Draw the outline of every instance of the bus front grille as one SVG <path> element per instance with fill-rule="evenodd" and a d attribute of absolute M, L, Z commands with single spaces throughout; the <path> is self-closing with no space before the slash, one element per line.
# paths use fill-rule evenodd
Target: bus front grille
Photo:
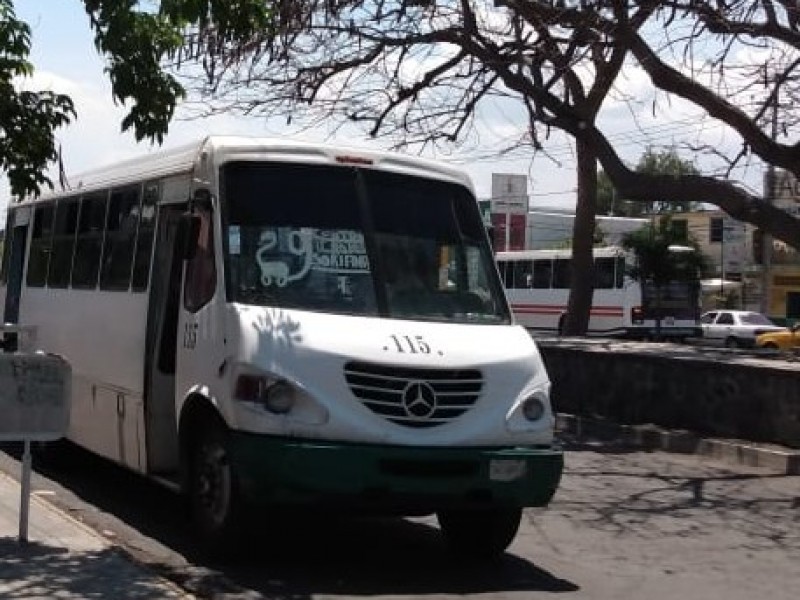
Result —
<path fill-rule="evenodd" d="M 434 427 L 456 419 L 474 405 L 482 392 L 483 380 L 480 370 L 474 369 L 439 369 L 399 367 L 352 361 L 346 364 L 344 371 L 346 380 L 353 394 L 370 410 L 392 422 L 400 425 L 419 428 Z"/>

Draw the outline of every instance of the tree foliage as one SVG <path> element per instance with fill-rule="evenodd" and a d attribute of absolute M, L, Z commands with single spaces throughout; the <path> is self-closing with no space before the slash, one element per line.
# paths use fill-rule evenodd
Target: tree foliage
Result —
<path fill-rule="evenodd" d="M 625 234 L 622 240 L 622 247 L 633 252 L 637 260 L 629 274 L 636 280 L 653 284 L 657 288 L 663 287 L 672 280 L 696 280 L 705 268 L 705 259 L 699 248 L 690 241 L 688 247 L 686 241 L 680 239 L 672 225 L 671 216 L 663 215 L 651 221 L 648 226 Z M 674 251 L 685 247 L 686 252 Z"/>
<path fill-rule="evenodd" d="M 695 286 L 699 291 L 699 277 L 705 267 L 705 258 L 696 245 L 686 246 L 675 233 L 669 214 L 653 220 L 649 226 L 626 234 L 622 241 L 623 248 L 632 251 L 637 260 L 628 273 L 632 278 L 641 282 L 642 286 L 651 285 L 654 291 L 656 330 L 655 335 L 657 339 L 661 337 L 661 304 L 664 290 L 672 281 L 683 281 Z"/>
<path fill-rule="evenodd" d="M 148 139 L 161 144 L 179 103 L 185 94 L 183 86 L 173 74 L 164 69 L 164 64 L 187 59 L 213 61 L 218 52 L 217 44 L 244 47 L 255 31 L 260 35 L 269 30 L 272 3 L 261 0 L 166 0 L 156 3 L 142 3 L 137 0 L 75 0 L 83 3 L 94 36 L 95 46 L 106 61 L 106 73 L 110 80 L 114 100 L 128 109 L 120 125 L 123 131 L 132 130 L 137 140 Z M 29 60 L 31 34 L 29 26 L 15 17 L 13 0 L 0 0 L 0 165 L 8 174 L 12 195 L 19 197 L 29 194 L 38 194 L 43 185 L 53 185 L 44 173 L 48 164 L 59 157 L 54 131 L 70 122 L 76 116 L 74 104 L 67 95 L 25 89 L 23 82 L 33 74 L 34 69 Z M 209 33 L 206 42 L 187 48 L 185 34 L 188 28 L 197 28 Z"/>
<path fill-rule="evenodd" d="M 44 166 L 58 156 L 53 134 L 54 129 L 68 122 L 75 115 L 72 101 L 67 96 L 45 91 L 19 90 L 15 84 L 15 78 L 30 76 L 34 70 L 28 59 L 30 51 L 30 29 L 27 24 L 17 19 L 11 0 L 0 0 L 0 167 L 7 172 L 12 191 L 17 194 L 35 192 L 39 186 L 47 181 L 43 174 Z"/>
<path fill-rule="evenodd" d="M 692 211 L 698 207 L 700 203 L 689 201 L 670 202 L 653 197 L 646 201 L 633 202 L 620 196 L 614 187 L 609 177 L 603 170 L 598 173 L 597 214 L 628 217 L 641 217 L 655 214 Z M 649 146 L 639 160 L 635 168 L 635 172 L 651 175 L 665 175 L 676 179 L 688 175 L 700 175 L 699 171 L 692 162 L 682 158 L 675 147 L 662 150 L 657 150 Z"/>

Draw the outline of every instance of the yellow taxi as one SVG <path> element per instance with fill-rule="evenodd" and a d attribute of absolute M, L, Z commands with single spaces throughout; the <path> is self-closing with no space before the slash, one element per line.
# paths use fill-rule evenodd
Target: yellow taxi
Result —
<path fill-rule="evenodd" d="M 786 350 L 800 348 L 800 323 L 796 323 L 791 328 L 780 331 L 767 332 L 757 336 L 756 341 L 756 347 L 777 350 Z"/>

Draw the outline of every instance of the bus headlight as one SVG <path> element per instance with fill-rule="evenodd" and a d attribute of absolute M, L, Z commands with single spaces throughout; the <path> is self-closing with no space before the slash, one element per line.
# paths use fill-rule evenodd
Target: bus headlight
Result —
<path fill-rule="evenodd" d="M 542 387 L 538 389 L 529 391 L 523 395 L 514 404 L 506 416 L 506 427 L 513 432 L 536 432 L 540 434 L 551 432 L 554 424 L 547 388 Z"/>
<path fill-rule="evenodd" d="M 310 394 L 286 379 L 263 373 L 243 372 L 234 378 L 233 398 L 250 410 L 250 414 L 258 417 L 273 418 L 283 422 L 318 426 L 323 425 L 328 421 L 329 415 L 325 407 Z"/>
<path fill-rule="evenodd" d="M 264 376 L 248 374 L 241 374 L 237 379 L 235 387 L 235 396 L 237 400 L 257 404 L 270 412 L 281 415 L 289 413 L 295 404 L 296 400 L 294 388 L 287 382 L 283 380 L 277 380 Z"/>
<path fill-rule="evenodd" d="M 265 396 L 263 402 L 264 407 L 271 412 L 277 414 L 286 414 L 291 411 L 296 401 L 293 388 L 286 381 L 278 381 L 266 389 Z"/>
<path fill-rule="evenodd" d="M 523 401 L 521 406 L 524 417 L 529 421 L 534 422 L 539 420 L 545 414 L 546 410 L 545 404 L 538 394 L 534 394 Z"/>

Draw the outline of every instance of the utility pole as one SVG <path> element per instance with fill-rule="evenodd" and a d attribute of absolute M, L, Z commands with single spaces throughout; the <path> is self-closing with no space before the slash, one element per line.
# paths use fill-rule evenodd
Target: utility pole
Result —
<path fill-rule="evenodd" d="M 771 276 L 772 238 L 765 230 L 762 237 L 763 248 L 762 255 L 762 290 L 760 304 L 760 312 L 765 315 L 769 316 L 771 291 Z M 777 177 L 775 168 L 773 164 L 768 164 L 765 186 L 765 200 L 771 205 L 775 203 L 776 197 L 776 191 Z M 778 126 L 778 93 L 776 89 L 773 101 L 771 124 L 771 138 L 774 142 L 777 138 Z"/>
<path fill-rule="evenodd" d="M 724 249 L 725 241 L 725 219 L 723 215 L 721 219 L 720 236 L 720 296 L 721 308 L 725 307 L 725 277 L 726 277 Z"/>

